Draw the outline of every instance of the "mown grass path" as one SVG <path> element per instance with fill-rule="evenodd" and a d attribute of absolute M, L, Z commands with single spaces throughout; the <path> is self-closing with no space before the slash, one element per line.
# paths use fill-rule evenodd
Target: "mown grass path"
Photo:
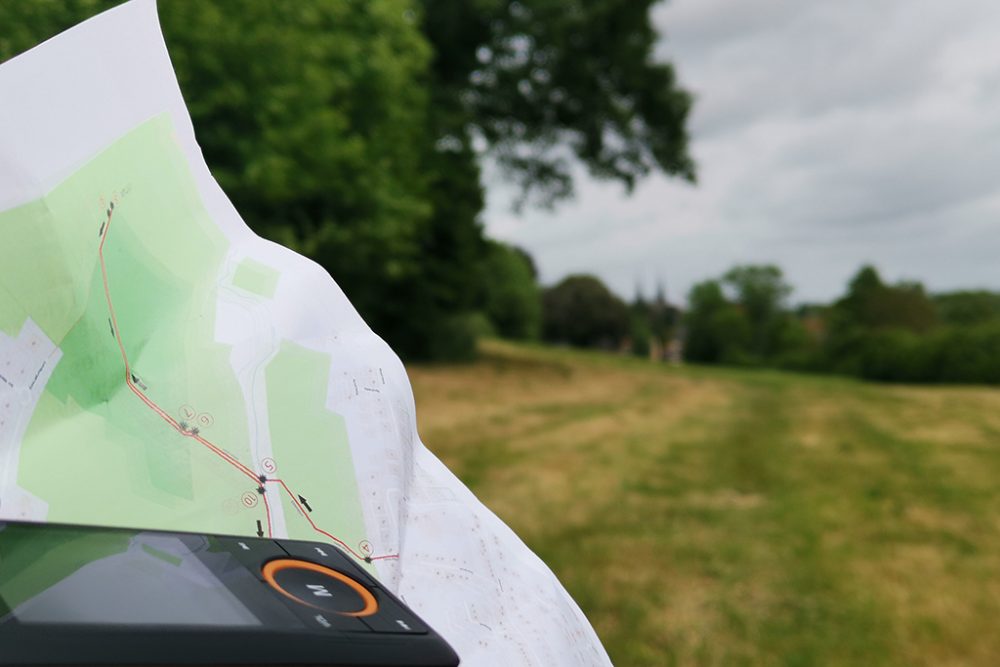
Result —
<path fill-rule="evenodd" d="M 617 665 L 1000 665 L 1000 391 L 988 388 L 893 387 L 783 373 L 664 367 L 614 357 L 490 343 L 480 361 L 470 366 L 412 368 L 421 434 L 426 443 L 553 568 L 593 622 Z"/>

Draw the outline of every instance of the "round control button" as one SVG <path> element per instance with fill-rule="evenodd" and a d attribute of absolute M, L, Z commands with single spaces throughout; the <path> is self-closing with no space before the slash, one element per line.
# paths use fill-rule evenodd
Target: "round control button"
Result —
<path fill-rule="evenodd" d="M 267 562 L 262 569 L 263 578 L 273 588 L 281 594 L 301 604 L 318 609 L 347 616 L 360 617 L 370 616 L 378 610 L 378 604 L 371 592 L 356 580 L 345 574 L 315 563 L 293 559 L 279 559 Z"/>

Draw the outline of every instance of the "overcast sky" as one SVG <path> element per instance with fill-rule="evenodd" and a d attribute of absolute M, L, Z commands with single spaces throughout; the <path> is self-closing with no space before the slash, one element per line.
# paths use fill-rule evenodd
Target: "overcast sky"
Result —
<path fill-rule="evenodd" d="M 691 149 L 699 168 L 699 184 L 693 187 L 659 177 L 650 178 L 628 199 L 620 186 L 578 177 L 576 200 L 549 212 L 530 210 L 518 216 L 509 209 L 510 189 L 488 173 L 489 193 L 485 222 L 490 236 L 523 246 L 534 255 L 546 284 L 576 272 L 594 272 L 623 296 L 631 297 L 640 282 L 649 294 L 658 279 L 665 283 L 671 300 L 682 300 L 692 283 L 717 275 L 735 263 L 777 263 L 795 287 L 794 301 L 827 300 L 841 293 L 849 277 L 865 262 L 874 263 L 888 279 L 919 279 L 934 291 L 967 287 L 1000 288 L 1000 5 L 996 0 L 839 0 L 835 2 L 792 0 L 672 0 L 654 10 L 654 21 L 664 37 L 657 54 L 674 62 L 684 86 L 695 94 Z"/>

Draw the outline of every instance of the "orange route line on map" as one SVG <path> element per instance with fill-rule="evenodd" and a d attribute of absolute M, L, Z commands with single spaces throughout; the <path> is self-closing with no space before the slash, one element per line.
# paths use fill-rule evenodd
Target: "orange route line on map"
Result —
<path fill-rule="evenodd" d="M 372 561 L 398 558 L 398 554 L 389 554 L 377 556 L 366 556 L 358 553 L 342 540 L 317 526 L 287 484 L 281 479 L 263 479 L 235 457 L 200 435 L 185 428 L 139 389 L 132 380 L 131 368 L 120 332 L 110 292 L 107 268 L 104 257 L 104 246 L 109 234 L 114 211 L 114 202 L 107 208 L 107 219 L 102 227 L 98 254 L 102 275 L 103 287 L 110 315 L 113 332 L 124 364 L 126 385 L 137 397 L 182 436 L 194 439 L 214 453 L 231 466 L 258 484 L 271 483 L 279 483 L 300 513 L 315 531 L 327 537 L 359 560 Z M 269 538 L 273 535 L 270 503 L 265 492 L 263 496 Z"/>

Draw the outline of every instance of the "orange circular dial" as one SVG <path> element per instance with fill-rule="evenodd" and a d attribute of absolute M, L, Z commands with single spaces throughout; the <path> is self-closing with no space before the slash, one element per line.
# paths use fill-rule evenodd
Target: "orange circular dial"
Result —
<path fill-rule="evenodd" d="M 312 562 L 293 559 L 280 559 L 267 562 L 261 570 L 266 582 L 279 593 L 303 605 L 347 616 L 358 617 L 370 616 L 377 612 L 378 604 L 372 593 L 360 583 L 348 575 Z M 351 607 L 360 606 L 360 609 L 346 611 L 340 608 L 345 605 Z"/>

